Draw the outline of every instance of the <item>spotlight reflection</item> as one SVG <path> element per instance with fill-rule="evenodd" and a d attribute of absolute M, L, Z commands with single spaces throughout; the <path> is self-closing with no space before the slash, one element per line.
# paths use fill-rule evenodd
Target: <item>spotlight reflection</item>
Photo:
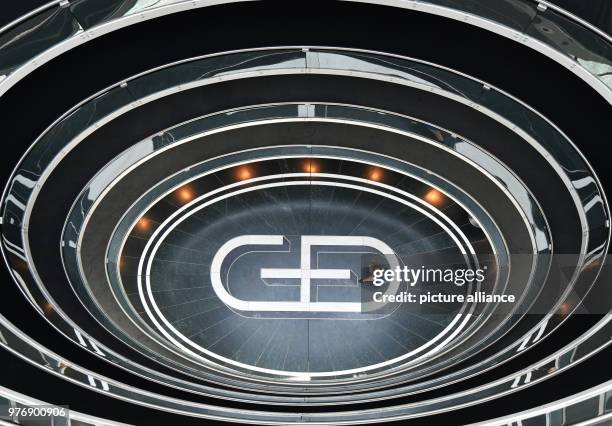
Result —
<path fill-rule="evenodd" d="M 379 168 L 370 168 L 368 172 L 368 179 L 375 181 L 380 181 L 384 179 L 384 175 L 383 171 Z"/>
<path fill-rule="evenodd" d="M 560 305 L 559 310 L 559 314 L 563 316 L 567 316 L 569 313 L 571 309 L 571 307 L 569 303 L 564 303 Z"/>
<path fill-rule="evenodd" d="M 439 191 L 435 189 L 431 189 L 424 195 L 423 199 L 430 204 L 434 206 L 439 207 L 443 205 L 445 201 L 445 196 Z"/>
<path fill-rule="evenodd" d="M 136 225 L 136 229 L 142 232 L 144 232 L 148 231 L 151 227 L 151 222 L 148 218 L 144 217 L 143 217 L 138 220 L 138 221 Z"/>
<path fill-rule="evenodd" d="M 46 315 L 51 315 L 49 314 L 53 313 L 54 309 L 53 305 L 50 303 L 46 303 L 43 308 L 43 310 Z"/>
<path fill-rule="evenodd" d="M 320 172 L 320 166 L 316 161 L 310 160 L 306 160 L 303 164 L 302 168 L 305 173 L 316 173 Z"/>
<path fill-rule="evenodd" d="M 176 191 L 176 196 L 178 200 L 184 203 L 190 202 L 194 199 L 195 195 L 193 191 L 190 187 L 186 186 L 181 188 Z"/>
<path fill-rule="evenodd" d="M 251 167 L 245 166 L 239 166 L 235 171 L 235 178 L 238 180 L 246 180 L 251 179 L 255 174 Z"/>

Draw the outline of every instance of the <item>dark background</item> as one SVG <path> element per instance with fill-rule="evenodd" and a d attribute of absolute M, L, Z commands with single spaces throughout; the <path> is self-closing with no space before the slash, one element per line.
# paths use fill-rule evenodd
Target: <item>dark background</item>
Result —
<path fill-rule="evenodd" d="M 42 373 L 39 369 L 30 367 L 23 362 L 7 356 L 3 353 L 0 363 L 3 367 L 0 371 L 0 385 L 19 390 L 18 383 L 25 381 L 32 383 L 33 389 L 30 395 L 37 396 L 35 390 L 36 386 L 46 387 L 46 394 L 70 395 L 75 398 L 74 389 L 63 381 Z M 567 394 L 580 391 L 600 383 L 610 377 L 609 361 L 611 350 L 607 354 L 591 359 L 579 368 L 575 368 L 563 374 L 566 380 L 561 383 L 550 380 L 546 388 L 552 393 L 557 390 L 554 386 L 563 387 Z M 109 398 L 97 398 L 90 400 L 92 392 L 81 392 L 83 401 L 72 400 L 76 409 L 111 418 L 139 424 L 152 424 L 169 419 L 161 414 L 156 422 L 148 421 L 144 423 L 138 420 L 142 411 L 133 409 L 128 404 Z M 597 26 L 612 35 L 612 0 L 558 0 L 554 2 Z M 473 408 L 471 414 L 490 418 L 516 411 L 513 402 L 519 405 L 517 399 L 530 399 L 535 406 L 540 403 L 539 399 L 552 399 L 543 394 L 543 388 L 539 386 L 519 393 L 505 399 L 506 412 L 501 412 L 501 407 L 487 404 Z M 48 3 L 48 0 L 0 0 L 0 27 L 33 9 Z M 445 423 L 429 420 L 411 422 L 411 424 L 451 424 L 464 423 L 461 419 L 453 418 L 452 414 L 444 418 Z M 0 177 L 8 176 L 16 161 L 8 161 L 8 154 L 0 164 Z M 598 172 L 604 183 L 610 182 L 610 171 L 599 167 Z M 12 283 L 3 269 L 1 283 Z M 95 78 L 93 75 L 80 76 L 74 75 L 69 78 Z M 4 150 L 10 144 L 10 140 L 3 140 Z M 16 374 L 6 374 L 7 368 L 11 368 Z M 173 424 L 188 424 L 185 420 Z M 19 145 L 18 149 L 23 153 L 23 148 Z M 611 187 L 604 188 L 610 193 Z M 484 55 L 483 60 L 491 60 Z M 464 411 L 469 417 L 470 411 Z M 91 409 L 87 410 L 88 403 Z M 100 88 L 105 86 L 100 83 Z"/>
<path fill-rule="evenodd" d="M 609 34 L 612 34 L 612 0 L 555 0 L 553 3 L 569 11 L 595 25 Z M 2 0 L 2 4 L 0 7 L 0 27 L 9 23 L 13 20 L 28 12 L 50 2 L 47 0 Z"/>

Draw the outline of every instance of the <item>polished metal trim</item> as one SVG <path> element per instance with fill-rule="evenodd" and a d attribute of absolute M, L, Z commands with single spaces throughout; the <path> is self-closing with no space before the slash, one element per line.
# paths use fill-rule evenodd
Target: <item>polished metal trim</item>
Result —
<path fill-rule="evenodd" d="M 492 399 L 492 396 L 466 402 L 450 407 L 442 405 L 455 398 L 470 397 L 485 389 L 514 382 L 516 378 L 533 372 L 533 367 L 525 369 L 504 378 L 480 387 L 448 396 L 427 401 L 427 404 L 441 403 L 440 408 L 428 412 L 418 411 L 409 413 L 411 408 L 423 407 L 424 402 L 388 407 L 384 409 L 375 409 L 312 414 L 300 413 L 285 413 L 227 409 L 227 408 L 194 403 L 188 401 L 165 397 L 138 389 L 99 375 L 77 365 L 71 365 L 71 368 L 105 381 L 113 387 L 127 391 L 129 396 L 120 395 L 95 387 L 71 377 L 64 376 L 57 371 L 47 369 L 39 363 L 29 358 L 0 340 L 0 345 L 24 360 L 44 370 L 80 386 L 119 399 L 156 409 L 198 417 L 246 423 L 279 425 L 287 424 L 287 417 L 293 418 L 296 424 L 321 424 L 346 425 L 371 423 L 412 418 L 430 414 L 446 412 L 450 410 L 469 406 Z M 612 342 L 608 339 L 604 344 L 578 359 L 573 359 L 572 364 L 560 367 L 557 371 L 515 387 L 508 386 L 506 390 L 495 395 L 497 397 L 512 393 L 541 381 L 589 358 L 609 345 Z M 0 323 L 35 350 L 57 359 L 62 358 L 28 337 L 0 315 Z M 541 361 L 535 366 L 544 365 L 559 358 L 566 353 L 571 353 L 575 350 L 577 342 L 573 342 Z M 593 336 L 609 322 L 612 316 L 607 315 L 586 333 L 577 340 L 583 342 Z M 200 410 L 200 412 L 188 411 L 189 407 Z M 226 416 L 218 416 L 219 410 Z M 263 422 L 258 416 L 265 416 Z M 246 418 L 237 416 L 251 416 Z"/>
<path fill-rule="evenodd" d="M 423 84 L 409 81 L 396 77 L 391 77 L 365 72 L 323 69 L 306 69 L 292 68 L 245 72 L 196 81 L 189 84 L 183 84 L 177 88 L 169 89 L 148 96 L 138 101 L 137 105 L 131 104 L 104 118 L 90 127 L 70 142 L 42 173 L 30 197 L 23 220 L 23 239 L 26 252 L 26 256 L 32 264 L 27 230 L 32 208 L 40 188 L 53 169 L 69 151 L 86 136 L 125 111 L 141 105 L 168 94 L 194 87 L 198 87 L 209 84 L 248 77 L 259 77 L 267 75 L 288 75 L 299 73 L 352 76 L 374 79 L 408 86 L 445 96 L 486 114 L 512 130 L 533 146 L 538 151 L 542 154 L 557 172 L 565 183 L 576 204 L 577 211 L 581 219 L 583 231 L 583 238 L 579 264 L 584 262 L 588 233 L 588 227 L 586 223 L 586 216 L 582 208 L 581 202 L 574 188 L 562 167 L 554 161 L 553 157 L 539 145 L 537 141 L 516 126 L 497 114 L 485 108 L 480 107 L 472 102 L 444 90 Z M 35 275 L 36 281 L 40 283 L 40 279 L 36 271 L 35 265 L 31 264 L 32 273 Z M 577 267 L 571 279 L 573 283 L 581 270 Z M 46 297 L 49 297 L 48 293 L 41 288 Z M 389 130 L 387 127 L 381 130 Z"/>
<path fill-rule="evenodd" d="M 355 2 L 383 5 L 413 10 L 445 17 L 470 24 L 495 33 L 527 46 L 550 58 L 564 66 L 588 84 L 610 103 L 612 103 L 612 90 L 602 81 L 580 64 L 567 55 L 548 45 L 524 33 L 510 28 L 502 24 L 468 13 L 418 0 L 340 0 Z M 105 22 L 87 30 L 79 31 L 74 35 L 36 56 L 0 81 L 0 96 L 31 72 L 47 62 L 63 53 L 102 35 L 147 20 L 191 9 L 223 4 L 258 0 L 178 0 L 177 2 L 152 8 Z M 577 21 L 588 29 L 593 31 L 593 25 L 586 25 L 581 21 Z M 564 12 L 567 17 L 575 19 L 574 15 Z"/>
<path fill-rule="evenodd" d="M 187 143 L 206 134 L 219 133 L 233 128 L 248 127 L 259 124 L 259 123 L 266 124 L 270 122 L 277 122 L 277 120 L 269 120 L 265 121 L 262 120 L 254 122 L 246 123 L 215 129 L 208 132 L 200 133 L 178 141 L 172 145 L 168 145 L 156 151 L 151 155 L 143 158 L 127 169 L 122 172 L 119 176 L 115 178 L 114 182 L 108 185 L 105 185 L 105 189 L 91 206 L 80 229 L 83 229 L 87 226 L 87 224 L 100 199 L 102 199 L 109 190 L 116 184 L 115 182 L 121 179 L 132 170 L 136 168 L 142 163 L 147 161 L 154 156 L 162 153 L 169 149 L 173 148 L 177 144 Z M 437 185 L 427 182 L 422 178 L 395 167 L 389 167 L 389 165 L 381 163 L 377 165 L 412 177 L 434 187 L 438 187 Z M 255 152 L 270 148 L 255 148 L 247 150 L 236 152 L 209 159 L 199 164 L 204 164 L 208 162 L 245 152 Z M 205 173 L 199 173 L 194 176 L 190 177 L 189 181 L 210 173 L 229 167 L 228 165 L 223 165 L 225 166 L 215 168 Z M 455 196 L 448 194 L 448 190 L 438 188 L 443 192 L 447 193 L 447 196 L 462 206 L 469 211 L 462 201 L 458 200 Z M 171 188 L 166 190 L 153 201 L 152 202 L 158 201 L 163 197 L 167 195 L 178 187 L 176 185 Z M 317 154 L 311 156 L 319 158 L 343 158 L 330 155 L 325 155 Z M 298 155 L 284 155 L 280 157 L 276 156 L 271 157 L 267 156 L 262 159 L 294 157 Z M 368 153 L 369 152 L 348 148 L 341 148 L 348 151 Z M 489 178 L 505 192 L 505 188 L 501 185 L 492 177 Z M 311 120 L 313 119 L 299 118 L 290 119 L 290 121 L 298 121 Z M 179 171 L 169 178 L 176 176 L 182 177 L 184 173 L 183 171 Z M 76 246 L 80 247 L 81 244 L 82 234 L 80 234 Z M 411 164 L 404 160 L 392 159 L 395 161 L 400 163 Z M 232 163 L 231 166 L 243 165 L 244 161 Z M 435 176 L 441 181 L 447 182 L 439 176 L 429 173 L 430 176 Z M 474 200 L 470 201 L 481 208 L 482 208 L 478 202 Z M 139 203 L 138 199 L 129 209 L 133 209 L 135 204 Z M 391 158 L 387 156 L 379 154 L 375 156 Z M 116 224 L 114 233 L 117 233 L 117 228 L 120 224 Z M 193 165 L 188 169 L 193 169 L 199 165 Z M 79 258 L 79 268 L 83 269 Z M 361 160 L 353 159 L 352 161 L 362 162 Z M 491 241 L 490 237 L 485 233 L 489 239 L 490 243 L 494 245 Z M 108 252 L 111 243 L 109 242 L 107 249 Z M 505 246 L 505 242 L 502 235 L 502 242 Z M 437 145 L 435 142 L 429 142 L 430 144 Z M 115 296 L 116 301 L 120 304 L 116 295 Z M 110 278 L 107 273 L 107 277 L 110 283 Z M 129 316 L 129 315 L 124 309 L 124 313 Z M 185 184 L 184 180 L 181 185 Z M 526 224 L 528 227 L 528 220 Z M 457 153 L 456 156 L 460 157 Z M 81 279 L 85 280 L 82 276 Z M 127 213 L 123 215 L 125 217 Z M 320 146 L 322 148 L 326 147 Z M 126 242 L 124 241 L 122 245 Z M 141 325 L 146 326 L 146 324 Z"/>
<path fill-rule="evenodd" d="M 192 136 L 188 138 L 185 138 L 185 141 L 191 140 L 192 138 L 197 137 L 201 137 L 201 136 L 206 133 L 202 133 L 197 136 Z M 244 123 L 240 125 L 238 126 L 251 126 L 258 123 Z M 165 195 L 169 194 L 173 190 L 177 188 L 178 187 L 172 187 L 174 188 L 168 190 L 163 194 Z M 312 117 L 314 118 L 302 118 L 298 120 L 316 120 L 316 118 Z M 455 201 L 459 203 L 460 204 L 464 204 L 460 201 L 456 200 L 455 198 L 451 196 L 451 198 L 455 199 Z M 384 164 L 380 164 L 381 167 L 385 167 L 388 168 L 388 165 Z M 161 151 L 170 148 L 167 146 L 159 150 Z M 223 131 L 222 130 L 222 129 L 216 129 L 215 132 Z M 183 173 L 179 172 L 174 175 L 183 175 L 181 174 Z M 239 165 L 243 163 L 241 163 L 237 163 L 233 165 Z M 400 171 L 401 173 L 401 170 L 395 169 L 396 171 Z M 250 151 L 258 150 L 259 149 L 254 149 Z M 146 159 L 144 159 L 140 161 L 146 161 Z M 184 185 L 185 182 L 180 183 Z M 500 189 L 505 190 L 503 187 Z M 129 171 L 125 171 L 126 174 Z M 184 140 L 180 140 L 182 141 L 178 143 L 180 143 Z M 528 224 L 528 221 L 525 223 Z M 293 119 L 294 121 L 297 119 Z M 434 142 L 434 144 L 438 144 L 436 143 Z M 133 166 L 136 167 L 136 166 L 137 165 Z M 277 121 L 279 120 L 274 120 Z"/>
<path fill-rule="evenodd" d="M 50 9 L 54 6 L 59 6 L 60 0 L 53 0 L 39 7 L 34 9 L 18 18 L 0 28 L 0 35 L 5 32 L 11 29 L 21 23 L 44 11 Z"/>
<path fill-rule="evenodd" d="M 540 3 L 546 5 L 546 7 L 559 13 L 578 23 L 584 27 L 597 34 L 608 42 L 612 44 L 612 36 L 594 25 L 573 13 L 565 9 L 558 6 L 552 2 L 547 0 L 536 0 Z"/>
<path fill-rule="evenodd" d="M 151 158 L 150 157 L 147 157 L 140 159 L 138 164 L 140 164 L 145 161 L 146 161 Z M 106 189 L 107 190 L 108 190 L 115 184 L 106 184 L 104 185 Z M 124 173 L 127 173 L 135 167 L 137 166 L 135 165 L 129 169 L 124 170 Z M 97 203 L 97 201 L 95 201 L 93 205 L 89 209 L 94 209 Z M 85 222 L 87 222 L 90 215 L 90 213 L 88 213 L 85 219 Z M 172 146 L 167 146 L 163 148 L 163 151 L 164 150 L 168 149 Z M 106 192 L 105 190 L 99 197 L 102 198 Z M 77 247 L 81 246 L 80 245 L 80 239 L 78 243 L 77 241 Z M 187 140 L 190 140 L 194 138 L 194 136 L 192 136 Z M 242 125 L 250 125 L 246 123 Z M 383 167 L 387 167 L 386 165 L 382 165 Z M 203 134 L 199 134 L 200 137 Z M 177 174 L 181 175 L 181 173 Z M 225 130 L 226 128 L 222 129 Z M 161 152 L 162 150 L 162 149 L 160 149 Z M 529 221 L 525 222 L 528 223 Z M 194 120 L 189 120 L 192 121 Z M 455 197 L 450 197 L 453 198 Z"/>
<path fill-rule="evenodd" d="M 612 390 L 612 380 L 589 389 L 551 403 L 543 405 L 511 415 L 469 425 L 472 426 L 501 426 L 510 425 L 516 423 L 520 424 L 521 421 L 542 415 L 546 415 L 554 411 L 567 408 L 573 405 L 598 396 L 602 396 L 606 393 Z M 603 417 L 603 413 L 599 413 L 600 415 L 591 419 L 575 424 L 576 426 L 581 425 L 597 424 L 597 423 L 612 417 L 612 412 Z"/>
<path fill-rule="evenodd" d="M 591 173 L 598 187 L 601 188 L 601 184 L 593 169 L 586 158 L 573 142 L 555 125 L 532 108 L 510 95 L 488 84 L 464 74 L 451 69 L 439 66 L 435 64 L 410 58 L 406 58 L 398 55 L 388 54 L 374 51 L 327 48 L 322 47 L 319 49 L 331 49 L 339 51 L 367 53 L 381 55 L 385 55 L 406 60 L 414 61 L 455 73 L 472 80 L 480 83 L 489 90 L 494 89 L 503 95 L 508 97 L 530 111 L 537 115 L 557 131 L 570 145 L 580 156 Z M 180 61 L 179 61 L 144 72 L 120 83 L 110 86 L 95 94 L 78 104 L 59 118 L 43 132 L 27 150 L 21 158 L 19 163 L 23 162 L 28 153 L 32 150 L 35 144 L 58 123 L 87 102 L 116 87 L 124 87 L 128 82 L 137 78 L 165 68 L 199 59 L 224 55 L 224 54 L 241 53 L 250 51 L 252 50 L 240 50 L 208 55 Z M 107 116 L 86 131 L 88 135 L 104 124 L 109 116 Z M 608 216 L 610 216 L 609 210 L 604 192 L 600 190 L 600 194 Z M 263 52 L 284 48 L 263 48 L 254 50 Z M 10 180 L 9 184 L 5 186 L 3 193 L 2 199 L 6 199 L 6 194 L 10 185 Z M 142 104 L 142 100 L 131 103 L 132 108 L 138 107 Z M 158 95 L 174 93 L 176 89 L 159 92 Z M 536 150 L 543 151 L 546 158 L 546 150 L 537 148 L 537 142 L 535 142 L 536 146 Z M 14 175 L 18 169 L 18 164 L 11 175 Z M 115 117 L 119 115 L 117 111 L 111 116 Z M 300 49 L 306 51 L 314 47 Z M 286 49 L 299 49 L 295 47 L 289 47 Z M 82 133 L 79 137 L 84 137 Z M 611 229 L 608 234 L 612 233 Z M 178 89 L 182 89 L 181 85 Z"/>

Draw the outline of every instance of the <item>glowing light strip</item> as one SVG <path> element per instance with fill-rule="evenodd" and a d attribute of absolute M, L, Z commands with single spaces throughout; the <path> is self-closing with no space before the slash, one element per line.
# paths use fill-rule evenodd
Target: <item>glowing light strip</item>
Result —
<path fill-rule="evenodd" d="M 150 273 L 153 259 L 158 248 L 172 230 L 189 216 L 185 216 L 176 221 L 160 236 L 152 250 L 146 268 L 145 278 L 147 295 L 153 308 L 167 327 L 177 336 L 187 344 L 200 351 L 217 359 L 221 358 L 224 362 L 254 371 L 277 375 L 285 375 L 304 380 L 308 380 L 312 377 L 335 375 L 353 374 L 386 366 L 403 360 L 430 347 L 450 331 L 461 318 L 462 314 L 458 314 L 443 331 L 425 344 L 418 348 L 392 360 L 362 368 L 338 371 L 331 373 L 313 373 L 291 372 L 266 369 L 233 361 L 207 350 L 191 341 L 176 329 L 164 316 L 154 300 L 150 281 Z M 255 190 L 278 186 L 313 184 L 342 187 L 363 190 L 388 198 L 410 207 L 429 217 L 450 235 L 463 254 L 467 253 L 458 239 L 451 233 L 449 228 L 422 208 L 398 197 L 375 190 L 350 184 L 324 182 L 310 181 L 284 182 L 262 185 L 258 187 L 242 189 L 222 196 L 201 205 L 191 212 L 192 214 L 216 202 L 228 197 Z M 138 292 L 146 313 L 158 330 L 175 345 L 196 358 L 209 364 L 210 360 L 204 358 L 183 345 L 169 334 L 158 322 L 147 303 L 143 289 L 142 274 L 137 275 Z M 148 241 L 139 262 L 138 270 L 142 271 L 144 264 L 145 253 L 149 251 L 151 245 L 165 225 L 170 223 L 192 204 L 198 200 L 196 200 L 174 213 L 156 230 Z M 422 358 L 438 351 L 446 345 L 447 340 L 419 358 Z M 471 316 L 463 315 L 463 321 L 453 335 L 454 336 L 466 325 Z M 469 254 L 475 254 L 473 247 L 469 244 Z"/>

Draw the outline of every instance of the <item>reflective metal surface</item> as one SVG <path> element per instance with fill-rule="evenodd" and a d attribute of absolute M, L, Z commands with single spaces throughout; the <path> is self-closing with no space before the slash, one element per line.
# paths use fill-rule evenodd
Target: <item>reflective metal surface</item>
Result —
<path fill-rule="evenodd" d="M 605 97 L 609 99 L 609 71 L 612 64 L 612 54 L 609 37 L 583 22 L 557 8 L 548 7 L 546 3 L 527 0 L 503 0 L 492 5 L 486 1 L 467 2 L 446 0 L 412 1 L 408 2 L 381 0 L 355 0 L 361 2 L 390 5 L 445 16 L 479 26 L 525 44 L 563 63 L 587 81 Z M 20 45 L 11 41 L 13 37 L 7 37 L 6 50 L 18 50 L 22 53 L 12 55 L 12 66 L 4 70 L 5 74 L 0 80 L 7 80 L 8 75 L 20 65 L 26 73 L 59 53 L 54 51 L 54 47 L 61 44 L 75 46 L 110 31 L 148 19 L 193 8 L 202 7 L 220 3 L 232 3 L 236 0 L 217 1 L 213 2 L 201 0 L 157 0 L 138 2 L 131 0 L 104 1 L 94 0 L 77 0 L 69 3 L 68 7 L 50 4 L 48 8 L 39 12 L 27 20 L 5 28 L 4 32 L 22 33 L 33 27 L 37 29 L 30 37 L 31 42 Z M 47 26 L 39 23 L 48 19 L 50 14 L 66 15 L 61 30 L 55 32 L 51 41 L 45 34 Z M 0 93 L 8 89 L 9 85 L 7 81 L 0 83 Z"/>
<path fill-rule="evenodd" d="M 600 181 L 580 150 L 562 131 L 534 109 L 489 84 L 435 64 L 380 52 L 309 46 L 291 46 L 226 52 L 179 61 L 126 79 L 86 99 L 55 121 L 29 148 L 14 171 L 2 197 L 2 252 L 19 289 L 46 322 L 93 359 L 138 376 L 139 386 L 107 376 L 55 353 L 0 315 L 0 345 L 23 360 L 65 380 L 116 399 L 177 414 L 247 423 L 355 424 L 404 419 L 450 411 L 514 393 L 562 373 L 606 348 L 610 343 L 609 303 L 603 300 L 592 310 L 584 306 L 590 294 L 601 294 L 605 281 L 598 279 L 610 241 L 609 209 Z M 96 135 L 132 114 L 174 97 L 211 93 L 219 86 L 258 81 L 275 82 L 304 76 L 390 87 L 461 108 L 472 120 L 490 123 L 491 135 L 462 135 L 443 117 L 424 119 L 395 106 L 384 108 L 364 105 L 304 98 L 243 104 L 192 115 L 190 121 L 169 123 L 145 139 L 123 136 L 80 183 L 65 185 L 70 194 L 59 250 L 65 273 L 52 283 L 40 257 L 45 243 L 32 230 L 41 219 L 41 204 L 71 160 L 91 148 Z M 360 1 L 447 17 L 494 32 L 529 47 L 566 67 L 610 102 L 612 51 L 609 37 L 553 5 L 525 0 L 473 1 L 374 1 Z M 145 20 L 232 1 L 135 0 L 125 1 L 76 0 L 51 4 L 0 30 L 0 96 L 48 61 L 92 39 Z M 514 294 L 520 299 L 516 306 L 470 303 L 400 310 L 363 301 L 373 295 L 366 283 L 381 264 L 392 269 L 410 259 L 445 254 L 454 266 L 489 266 L 494 273 L 484 286 L 456 287 L 454 294 L 475 294 L 485 286 L 494 295 Z M 608 421 L 609 383 L 570 398 L 492 422 L 496 424 L 546 424 Z M 549 349 L 548 342 L 582 314 L 606 314 L 594 326 L 565 340 L 562 349 Z M 556 210 L 536 175 L 517 165 L 518 154 L 537 165 L 565 211 Z M 517 146 L 510 149 L 487 139 L 503 134 Z M 69 313 L 77 311 L 91 315 L 87 324 Z M 395 294 L 402 288 L 394 284 L 384 294 Z M 83 304 L 70 310 L 68 299 Z M 75 292 L 64 299 L 61 288 Z M 177 398 L 162 390 L 179 390 Z"/>

